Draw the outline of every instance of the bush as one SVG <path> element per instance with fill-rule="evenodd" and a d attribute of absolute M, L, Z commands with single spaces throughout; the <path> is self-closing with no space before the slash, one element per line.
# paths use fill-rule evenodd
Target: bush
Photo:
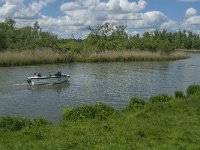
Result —
<path fill-rule="evenodd" d="M 79 106 L 73 109 L 70 112 L 68 116 L 69 118 L 73 120 L 80 119 L 88 118 L 91 119 L 95 118 L 95 110 L 94 106 L 90 105 L 81 105 L 83 106 Z"/>
<path fill-rule="evenodd" d="M 138 97 L 133 97 L 129 100 L 127 109 L 129 110 L 135 108 L 140 108 L 144 106 L 145 104 L 145 102 L 142 98 Z"/>
<path fill-rule="evenodd" d="M 100 119 L 107 119 L 108 116 L 112 115 L 115 111 L 115 109 L 113 107 L 109 106 L 106 105 L 100 102 L 99 102 L 94 106 L 95 108 L 95 112 L 96 110 L 95 114 L 95 118 Z"/>
<path fill-rule="evenodd" d="M 32 124 L 30 120 L 28 119 L 21 118 L 15 117 L 11 117 L 7 116 L 9 117 L 1 117 L 0 120 L 0 129 L 13 131 L 17 131 L 22 129 L 24 127 L 30 127 Z"/>
<path fill-rule="evenodd" d="M 62 113 L 62 119 L 65 120 L 68 118 L 72 110 L 73 109 L 68 108 L 64 108 L 63 112 Z"/>
<path fill-rule="evenodd" d="M 38 127 L 45 126 L 53 124 L 52 123 L 48 121 L 43 118 L 40 117 L 40 118 L 33 119 L 32 124 L 33 126 Z"/>
<path fill-rule="evenodd" d="M 175 91 L 175 98 L 184 98 L 185 97 L 183 92 L 181 91 Z"/>
<path fill-rule="evenodd" d="M 14 131 L 18 131 L 25 127 L 31 128 L 32 127 L 40 127 L 46 125 L 50 125 L 51 123 L 46 120 L 42 118 L 37 118 L 32 121 L 29 119 L 22 118 L 18 117 L 12 117 L 8 116 L 6 117 L 1 117 L 0 120 L 0 129 Z"/>
<path fill-rule="evenodd" d="M 89 118 L 87 119 L 92 119 L 96 118 L 99 119 L 105 119 L 109 116 L 115 112 L 114 108 L 113 108 L 102 103 L 96 103 L 96 105 L 84 105 L 77 107 L 73 109 L 64 109 L 62 116 L 63 120 L 75 120 Z"/>
<path fill-rule="evenodd" d="M 162 95 L 158 95 L 150 97 L 149 102 L 165 102 L 169 101 L 173 99 L 172 97 L 167 95 L 168 94 L 160 94 Z"/>
<path fill-rule="evenodd" d="M 190 96 L 194 94 L 200 93 L 200 85 L 192 85 L 188 87 L 186 92 L 188 97 L 189 96 Z"/>

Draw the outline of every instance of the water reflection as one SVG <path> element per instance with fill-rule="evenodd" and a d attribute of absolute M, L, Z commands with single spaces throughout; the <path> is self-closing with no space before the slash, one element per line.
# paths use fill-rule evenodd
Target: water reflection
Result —
<path fill-rule="evenodd" d="M 33 91 L 31 92 L 37 91 L 41 91 L 41 92 L 45 90 L 49 90 L 51 91 L 52 89 L 52 92 L 55 92 L 59 94 L 63 92 L 68 88 L 69 88 L 70 84 L 69 81 L 64 81 L 63 83 L 57 84 L 52 84 L 38 85 L 30 85 L 26 84 L 27 88 L 28 89 Z"/>

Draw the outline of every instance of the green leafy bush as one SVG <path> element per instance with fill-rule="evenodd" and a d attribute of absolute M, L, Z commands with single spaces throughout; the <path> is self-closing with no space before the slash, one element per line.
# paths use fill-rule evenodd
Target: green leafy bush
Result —
<path fill-rule="evenodd" d="M 32 124 L 30 120 L 28 119 L 20 118 L 16 117 L 12 117 L 6 116 L 8 117 L 1 117 L 0 120 L 0 129 L 13 131 L 17 131 L 22 129 L 24 127 L 30 127 Z"/>
<path fill-rule="evenodd" d="M 167 95 L 168 94 L 159 94 L 161 95 L 152 96 L 150 97 L 149 102 L 165 102 L 169 101 L 173 99 L 172 97 Z"/>
<path fill-rule="evenodd" d="M 129 100 L 127 109 L 129 110 L 135 108 L 141 108 L 145 105 L 145 101 L 141 98 L 139 97 L 133 97 Z"/>
<path fill-rule="evenodd" d="M 63 112 L 62 113 L 62 119 L 65 120 L 68 118 L 72 110 L 73 109 L 68 108 L 64 108 Z"/>
<path fill-rule="evenodd" d="M 100 119 L 107 119 L 108 116 L 112 115 L 115 111 L 115 109 L 113 108 L 114 107 L 108 106 L 107 105 L 100 102 L 99 102 L 94 106 L 95 108 L 95 118 Z"/>
<path fill-rule="evenodd" d="M 33 119 L 32 124 L 33 126 L 38 127 L 49 125 L 53 124 L 52 123 L 48 121 L 41 117 L 39 118 L 37 118 Z"/>
<path fill-rule="evenodd" d="M 68 117 L 71 119 L 76 119 L 74 120 L 78 119 L 82 119 L 87 118 L 91 119 L 95 118 L 95 110 L 94 106 L 90 105 L 83 105 L 78 107 L 77 107 L 73 109 L 72 110 L 69 114 Z"/>
<path fill-rule="evenodd" d="M 22 118 L 18 117 L 13 117 L 8 116 L 4 117 L 1 117 L 0 120 L 0 129 L 4 130 L 17 131 L 18 131 L 25 127 L 31 128 L 32 127 L 39 127 L 47 125 L 48 125 L 52 124 L 46 120 L 42 118 L 37 118 L 32 121 L 29 119 Z"/>
<path fill-rule="evenodd" d="M 63 120 L 75 120 L 88 118 L 89 119 L 95 119 L 93 118 L 101 119 L 105 119 L 109 116 L 115 112 L 114 108 L 113 108 L 102 103 L 96 103 L 96 105 L 84 105 L 71 109 L 64 109 L 62 116 Z"/>
<path fill-rule="evenodd" d="M 183 92 L 181 91 L 175 91 L 175 98 L 184 98 L 185 97 Z"/>
<path fill-rule="evenodd" d="M 190 96 L 194 94 L 200 93 L 200 85 L 192 85 L 188 87 L 186 92 L 188 97 L 189 96 Z"/>

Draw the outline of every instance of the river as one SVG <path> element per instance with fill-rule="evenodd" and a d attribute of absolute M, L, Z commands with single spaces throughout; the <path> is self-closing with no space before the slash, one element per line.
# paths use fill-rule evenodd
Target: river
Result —
<path fill-rule="evenodd" d="M 123 109 L 128 103 L 128 99 L 134 96 L 139 96 L 147 100 L 150 96 L 161 93 L 166 93 L 173 96 L 176 90 L 180 90 L 185 91 L 190 84 L 200 84 L 200 54 L 194 52 L 189 59 L 175 61 L 153 62 L 124 62 L 102 63 L 76 63 L 53 65 L 26 66 L 18 67 L 0 67 L 0 116 L 18 116 L 32 118 L 39 117 L 43 117 L 50 121 L 55 122 L 55 123 L 60 121 L 63 108 L 68 107 L 74 107 L 83 104 L 95 104 L 98 100 L 112 106 L 119 110 Z M 48 72 L 55 73 L 58 71 L 62 71 L 62 72 L 70 75 L 69 81 L 61 84 L 53 85 L 31 86 L 26 83 L 26 78 L 33 75 L 35 72 L 39 72 L 43 74 L 48 74 Z"/>

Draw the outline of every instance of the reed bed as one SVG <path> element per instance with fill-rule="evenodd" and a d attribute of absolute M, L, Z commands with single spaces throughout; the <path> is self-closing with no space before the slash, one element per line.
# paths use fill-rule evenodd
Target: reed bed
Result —
<path fill-rule="evenodd" d="M 160 61 L 173 60 L 184 59 L 189 57 L 189 55 L 187 53 L 178 51 L 171 53 L 169 55 L 162 53 L 158 52 L 140 51 L 105 51 L 106 52 L 98 53 L 94 53 L 90 56 L 89 60 L 94 62 L 103 61 Z"/>
<path fill-rule="evenodd" d="M 64 55 L 59 53 L 52 50 L 35 50 L 33 51 L 28 51 L 14 52 L 10 51 L 2 52 L 0 54 L 0 66 L 16 66 L 27 65 L 44 64 L 48 64 L 61 63 L 65 61 L 65 57 Z"/>
<path fill-rule="evenodd" d="M 141 51 L 106 51 L 99 53 L 93 53 L 89 54 L 81 53 L 83 54 L 71 53 L 61 53 L 51 50 L 31 50 L 33 51 L 28 51 L 14 52 L 10 51 L 2 52 L 0 54 L 0 66 L 6 67 L 7 66 L 17 66 L 28 65 L 49 64 L 65 63 L 70 62 L 103 62 L 124 61 L 158 61 L 173 60 L 184 59 L 189 57 L 186 52 L 177 51 L 168 55 L 166 54 L 161 53 L 157 52 Z"/>

